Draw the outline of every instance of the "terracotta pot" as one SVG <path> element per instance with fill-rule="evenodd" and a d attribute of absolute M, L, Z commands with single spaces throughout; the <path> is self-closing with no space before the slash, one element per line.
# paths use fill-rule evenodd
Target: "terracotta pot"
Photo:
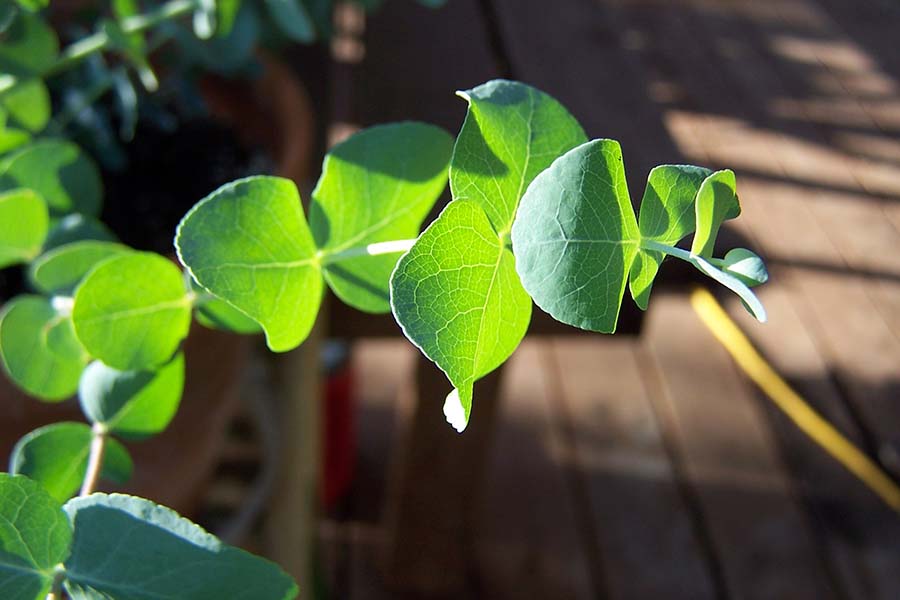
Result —
<path fill-rule="evenodd" d="M 194 512 L 213 473 L 230 422 L 239 406 L 240 378 L 249 347 L 248 338 L 208 329 L 194 323 L 184 346 L 186 361 L 185 390 L 178 413 L 165 432 L 144 442 L 127 442 L 135 461 L 135 476 L 128 486 L 118 490 L 150 498 L 187 515 Z M 301 181 L 307 177 L 315 132 L 311 104 L 304 89 L 285 66 L 270 56 L 260 56 L 265 70 L 260 78 L 251 82 L 208 78 L 202 82 L 202 89 L 214 116 L 233 127 L 247 146 L 261 148 L 274 158 L 278 174 Z M 0 374 L 0 402 L 5 416 L 0 421 L 0 452 L 7 456 L 17 440 L 30 431 L 46 424 L 63 421 L 85 421 L 75 398 L 59 404 L 47 404 L 28 397 Z"/>

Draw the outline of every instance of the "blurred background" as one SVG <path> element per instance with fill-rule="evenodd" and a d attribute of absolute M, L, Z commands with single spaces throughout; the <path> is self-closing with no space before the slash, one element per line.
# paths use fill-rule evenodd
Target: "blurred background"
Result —
<path fill-rule="evenodd" d="M 790 419 L 738 366 L 692 305 L 691 292 L 700 281 L 687 269 L 666 262 L 647 313 L 641 314 L 626 297 L 618 335 L 588 334 L 553 324 L 536 309 L 531 333 L 505 366 L 478 384 L 470 427 L 460 436 L 445 423 L 440 407 L 450 385 L 404 338 L 391 318 L 357 314 L 330 298 L 311 341 L 289 355 L 270 356 L 261 340 L 204 331 L 188 341 L 199 367 L 189 373 L 185 404 L 166 440 L 136 451 L 137 491 L 174 506 L 227 539 L 274 559 L 299 579 L 302 598 L 368 600 L 393 598 L 550 599 L 746 598 L 895 600 L 900 597 L 900 514 Z M 222 73 L 199 83 L 210 116 L 179 128 L 138 129 L 126 160 L 159 163 L 109 184 L 148 220 L 159 213 L 157 180 L 194 181 L 171 211 L 172 223 L 215 186 L 246 172 L 273 171 L 295 178 L 308 198 L 326 148 L 365 126 L 404 119 L 426 120 L 458 133 L 467 105 L 453 93 L 498 77 L 522 80 L 558 98 L 582 124 L 589 136 L 620 140 L 633 200 L 639 201 L 650 168 L 668 162 L 735 170 L 743 213 L 720 237 L 722 249 L 745 245 L 766 259 L 771 281 L 757 291 L 769 312 L 769 323 L 756 323 L 735 300 L 722 296 L 724 307 L 779 375 L 895 483 L 900 475 L 900 5 L 892 0 L 449 0 L 437 9 L 411 0 L 386 0 L 369 12 L 360 3 L 336 2 L 315 14 L 321 39 L 306 46 L 282 39 L 260 61 L 251 87 Z M 134 246 L 169 251 L 171 225 L 165 221 L 160 239 L 123 239 Z M 114 152 L 93 148 L 111 174 L 116 171 Z M 203 169 L 190 161 L 208 148 L 220 149 Z M 136 219 L 109 205 L 106 221 Z M 215 411 L 192 397 L 192 381 L 198 396 L 212 398 Z M 25 413 L 14 397 L 9 424 Z M 173 444 L 189 442 L 202 448 L 190 455 Z"/>

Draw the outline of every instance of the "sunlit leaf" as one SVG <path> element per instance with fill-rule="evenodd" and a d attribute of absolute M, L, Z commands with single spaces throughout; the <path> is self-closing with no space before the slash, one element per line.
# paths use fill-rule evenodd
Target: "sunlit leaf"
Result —
<path fill-rule="evenodd" d="M 61 246 L 43 254 L 30 264 L 28 272 L 29 279 L 37 290 L 47 294 L 64 295 L 70 296 L 83 277 L 98 263 L 109 258 L 130 252 L 131 248 L 117 243 L 98 241 L 80 241 Z"/>
<path fill-rule="evenodd" d="M 49 219 L 46 203 L 31 189 L 17 189 L 0 193 L 0 268 L 30 260 L 39 254 L 47 234 Z"/>

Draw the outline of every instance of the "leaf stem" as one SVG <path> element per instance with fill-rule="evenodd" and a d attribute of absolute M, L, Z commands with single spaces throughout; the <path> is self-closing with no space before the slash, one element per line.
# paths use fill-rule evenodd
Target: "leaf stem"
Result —
<path fill-rule="evenodd" d="M 191 12 L 199 6 L 197 0 L 171 0 L 145 13 L 124 18 L 120 22 L 123 32 L 127 34 L 139 33 L 149 29 L 161 23 Z M 110 47 L 112 41 L 106 33 L 101 30 L 91 35 L 71 44 L 61 52 L 58 59 L 40 74 L 43 78 L 60 72 L 90 55 Z"/>
<path fill-rule="evenodd" d="M 651 240 L 641 239 L 641 249 L 655 251 L 687 261 L 700 271 L 730 290 L 740 297 L 751 312 L 760 322 L 765 322 L 768 317 L 762 304 L 749 287 L 732 275 L 718 268 L 724 263 L 721 259 L 705 258 L 685 250 Z"/>
<path fill-rule="evenodd" d="M 92 430 L 93 434 L 90 447 L 89 454 L 88 463 L 83 483 L 78 496 L 86 496 L 92 493 L 96 487 L 99 480 L 106 448 L 106 444 L 108 433 L 106 426 L 100 423 L 94 423 Z"/>
<path fill-rule="evenodd" d="M 343 261 L 352 258 L 405 252 L 410 249 L 417 240 L 415 239 L 404 239 L 373 243 L 368 245 L 349 248 L 332 254 L 326 252 L 322 254 L 322 264 L 325 265 Z"/>
<path fill-rule="evenodd" d="M 63 564 L 58 564 L 54 570 L 54 577 L 52 583 L 51 588 L 46 597 L 46 600 L 62 600 L 63 598 L 62 585 L 65 578 L 65 570 Z"/>

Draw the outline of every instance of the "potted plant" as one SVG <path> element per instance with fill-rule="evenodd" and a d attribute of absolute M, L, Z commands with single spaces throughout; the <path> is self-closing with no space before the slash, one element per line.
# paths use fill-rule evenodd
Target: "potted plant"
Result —
<path fill-rule="evenodd" d="M 77 154 L 58 152 L 1 169 L 0 181 L 14 181 L 0 200 L 0 254 L 8 262 L 34 261 L 29 278 L 44 295 L 21 296 L 7 305 L 0 320 L 0 355 L 8 372 L 25 388 L 50 398 L 63 397 L 78 387 L 81 410 L 91 425 L 64 422 L 31 433 L 18 443 L 11 462 L 12 475 L 0 475 L 0 512 L 9 526 L 0 529 L 0 582 L 17 597 L 143 597 L 214 598 L 240 591 L 252 598 L 294 598 L 297 586 L 274 565 L 226 546 L 170 510 L 143 498 L 95 493 L 100 476 L 123 480 L 132 466 L 120 438 L 153 436 L 166 427 L 180 401 L 185 359 L 181 349 L 193 317 L 241 331 L 262 330 L 272 351 L 286 351 L 301 344 L 313 326 L 326 285 L 344 302 L 364 312 L 391 312 L 407 337 L 448 375 L 452 388 L 443 405 L 449 424 L 463 432 L 473 410 L 472 383 L 506 361 L 526 332 L 533 302 L 564 324 L 612 334 L 626 287 L 641 308 L 646 308 L 653 280 L 665 256 L 681 258 L 738 294 L 758 320 L 766 313 L 749 287 L 767 279 L 760 258 L 741 248 L 715 259 L 711 251 L 721 223 L 739 213 L 733 172 L 667 164 L 651 171 L 638 218 L 630 205 L 619 144 L 612 140 L 587 140 L 578 122 L 553 97 L 517 82 L 493 81 L 462 93 L 470 108 L 456 140 L 434 125 L 408 122 L 372 127 L 353 136 L 328 153 L 306 217 L 294 182 L 280 177 L 252 176 L 226 184 L 195 205 L 179 224 L 174 243 L 184 271 L 162 256 L 96 240 L 44 254 L 52 219 L 72 207 L 90 213 L 93 184 Z M 421 225 L 449 180 L 453 199 L 423 232 Z M 29 174 L 58 174 L 49 187 Z M 690 251 L 675 245 L 693 233 Z"/>

